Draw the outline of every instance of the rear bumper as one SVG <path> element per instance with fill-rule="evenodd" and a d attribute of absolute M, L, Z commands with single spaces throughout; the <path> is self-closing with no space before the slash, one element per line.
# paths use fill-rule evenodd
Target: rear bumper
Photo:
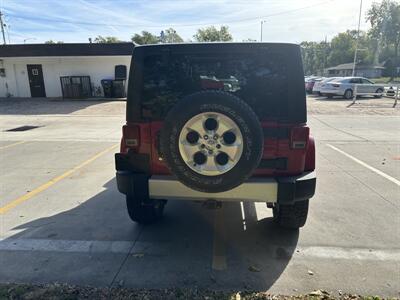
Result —
<path fill-rule="evenodd" d="M 194 190 L 184 185 L 175 178 L 171 176 L 150 176 L 143 174 L 126 171 L 117 171 L 116 178 L 119 191 L 126 195 L 136 196 L 138 195 L 153 199 L 201 200 L 234 201 L 246 201 L 276 203 L 290 204 L 294 202 L 311 198 L 315 194 L 316 180 L 316 176 L 315 171 L 304 173 L 298 176 L 294 176 L 271 178 L 266 178 L 258 177 L 252 178 L 234 189 L 225 192 L 217 193 L 205 193 Z"/>

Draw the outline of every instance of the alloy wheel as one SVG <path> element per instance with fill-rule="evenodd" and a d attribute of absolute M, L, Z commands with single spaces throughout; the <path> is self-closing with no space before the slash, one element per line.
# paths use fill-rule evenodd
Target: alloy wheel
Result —
<path fill-rule="evenodd" d="M 223 174 L 232 169 L 238 162 L 243 152 L 243 137 L 239 128 L 235 122 L 224 114 L 213 112 L 204 112 L 193 117 L 184 125 L 179 137 L 179 148 L 180 154 L 185 163 L 194 171 L 200 174 L 208 176 L 215 176 Z"/>

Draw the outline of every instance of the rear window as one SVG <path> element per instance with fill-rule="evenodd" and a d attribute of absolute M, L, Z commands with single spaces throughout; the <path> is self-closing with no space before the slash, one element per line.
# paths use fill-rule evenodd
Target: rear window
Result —
<path fill-rule="evenodd" d="M 348 81 L 350 83 L 361 83 L 361 79 L 359 78 L 353 78 Z"/>
<path fill-rule="evenodd" d="M 248 103 L 258 115 L 260 119 L 267 117 L 277 118 L 287 114 L 288 83 L 286 64 L 282 64 L 283 58 L 278 54 L 266 57 L 252 53 L 238 53 L 230 54 L 219 52 L 221 53 L 193 54 L 158 54 L 144 57 L 143 85 L 141 89 L 141 108 L 142 118 L 163 119 L 168 111 L 178 99 L 195 92 L 203 90 L 220 90 L 234 94 Z"/>
<path fill-rule="evenodd" d="M 368 80 L 369 79 L 362 78 L 361 80 L 363 84 L 372 84 L 374 83 Z"/>

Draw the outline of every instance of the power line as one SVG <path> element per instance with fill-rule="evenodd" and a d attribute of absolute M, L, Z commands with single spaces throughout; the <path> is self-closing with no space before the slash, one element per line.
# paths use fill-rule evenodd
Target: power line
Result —
<path fill-rule="evenodd" d="M 246 18 L 237 20 L 233 20 L 222 22 L 216 22 L 184 24 L 165 24 L 155 25 L 132 23 L 103 23 L 79 21 L 63 19 L 48 18 L 42 17 L 23 16 L 23 17 L 12 14 L 9 14 L 13 17 L 17 19 L 23 19 L 37 21 L 44 21 L 57 23 L 72 24 L 78 25 L 99 26 L 111 26 L 120 27 L 133 26 L 149 28 L 172 27 L 183 27 L 204 26 L 223 23 L 226 24 L 243 23 L 241 22 L 253 21 L 259 19 L 268 18 L 282 15 L 291 13 L 326 4 L 326 3 L 334 1 L 332 0 L 327 0 L 315 4 L 293 9 L 283 11 L 267 15 L 256 17 Z"/>

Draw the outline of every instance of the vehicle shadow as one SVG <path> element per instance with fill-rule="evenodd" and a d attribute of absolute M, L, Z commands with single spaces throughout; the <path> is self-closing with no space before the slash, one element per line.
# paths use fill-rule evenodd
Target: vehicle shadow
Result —
<path fill-rule="evenodd" d="M 340 96 L 334 96 L 333 98 L 329 98 L 325 96 L 318 96 L 316 95 L 312 97 L 313 100 L 320 101 L 338 102 L 342 102 L 346 101 L 351 102 L 354 100 L 352 99 L 347 99 Z M 357 96 L 357 101 L 362 100 L 360 101 L 367 100 L 378 100 L 382 98 L 379 98 L 363 96 Z"/>
<path fill-rule="evenodd" d="M 194 287 L 212 289 L 257 289 L 268 290 L 284 271 L 292 256 L 298 241 L 299 231 L 287 231 L 279 228 L 252 203 L 244 203 L 242 208 L 240 203 L 228 203 L 223 205 L 221 209 L 207 209 L 200 203 L 181 201 L 169 201 L 166 207 L 164 218 L 157 223 L 149 226 L 140 226 L 130 221 L 126 211 L 124 198 L 116 190 L 115 178 L 104 184 L 104 190 L 96 195 L 67 210 L 54 209 L 57 213 L 18 225 L 13 230 L 18 232 L 3 241 L 13 241 L 21 239 L 27 242 L 34 240 L 32 247 L 7 251 L 0 263 L 0 281 L 48 283 L 55 282 L 82 285 L 107 286 L 122 286 L 136 288 L 185 288 Z M 76 245 L 98 241 L 107 243 L 130 242 L 128 252 L 93 252 L 92 247 L 82 249 Z M 39 239 L 55 248 L 61 242 L 61 248 L 56 251 L 42 246 L 36 249 Z M 69 251 L 69 243 L 74 243 L 76 251 Z"/>
<path fill-rule="evenodd" d="M 83 100 L 79 99 L 72 99 L 52 98 L 0 98 L 0 115 L 37 115 L 60 114 L 69 114 L 89 107 L 95 105 L 110 101 L 115 101 L 115 99 L 87 99 Z"/>
<path fill-rule="evenodd" d="M 292 256 L 297 244 L 299 236 L 299 230 L 286 230 L 279 227 L 273 220 L 271 210 L 267 208 L 265 204 L 259 203 L 245 202 L 241 205 L 240 203 L 228 203 L 225 207 L 226 211 L 224 217 L 226 229 L 227 269 L 218 275 L 222 282 L 222 286 L 234 289 L 240 286 L 250 289 L 263 290 L 268 290 L 281 275 L 284 271 Z"/>

